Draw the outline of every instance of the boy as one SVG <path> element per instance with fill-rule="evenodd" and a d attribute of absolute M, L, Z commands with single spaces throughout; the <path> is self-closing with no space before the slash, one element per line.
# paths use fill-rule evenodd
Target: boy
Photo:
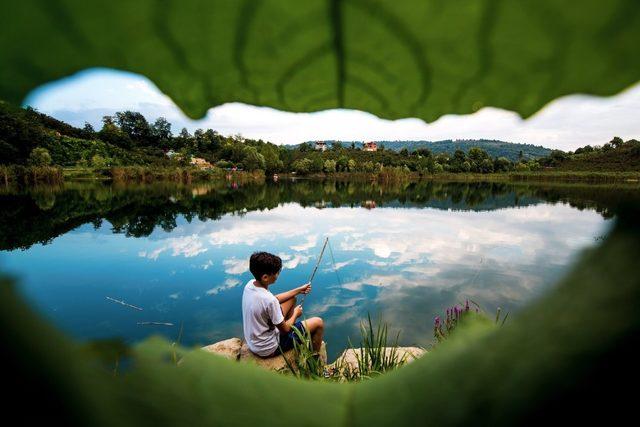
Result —
<path fill-rule="evenodd" d="M 280 257 L 266 252 L 256 252 L 250 256 L 250 270 L 255 279 L 248 282 L 244 289 L 242 300 L 243 324 L 245 340 L 250 350 L 255 354 L 262 357 L 269 357 L 281 354 L 280 349 L 285 352 L 293 347 L 294 340 L 299 341 L 292 327 L 296 327 L 304 334 L 307 329 L 312 337 L 313 348 L 317 353 L 320 349 L 323 336 L 323 319 L 315 317 L 302 321 L 296 321 L 303 313 L 301 304 L 296 306 L 296 294 L 308 294 L 311 290 L 311 285 L 307 284 L 274 296 L 267 288 L 277 280 L 282 267 L 282 261 Z"/>

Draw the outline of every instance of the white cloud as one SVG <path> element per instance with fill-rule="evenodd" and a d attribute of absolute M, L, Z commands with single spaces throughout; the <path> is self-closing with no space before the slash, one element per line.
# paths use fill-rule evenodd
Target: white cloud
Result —
<path fill-rule="evenodd" d="M 216 295 L 222 291 L 230 289 L 240 284 L 240 280 L 233 278 L 229 278 L 225 280 L 224 284 L 213 288 L 206 291 L 207 296 L 208 295 Z"/>
<path fill-rule="evenodd" d="M 147 258 L 153 260 L 157 260 L 162 252 L 169 250 L 172 250 L 172 256 L 176 256 L 193 257 L 207 251 L 203 244 L 198 236 L 194 234 L 194 235 L 185 236 L 166 239 L 161 247 L 157 248 L 150 252 L 144 251 L 138 252 L 138 256 Z"/>
<path fill-rule="evenodd" d="M 204 270 L 206 270 L 212 266 L 213 265 L 213 261 L 211 260 L 207 260 L 209 261 L 201 266 Z"/>
<path fill-rule="evenodd" d="M 306 241 L 304 243 L 297 245 L 290 246 L 291 249 L 296 251 L 303 252 L 315 247 L 317 244 L 317 240 L 318 236 L 316 235 L 311 235 L 306 237 Z"/>
<path fill-rule="evenodd" d="M 239 275 L 249 271 L 249 263 L 248 259 L 238 259 L 234 257 L 234 258 L 224 260 L 222 264 L 226 267 L 224 271 L 228 274 Z"/>

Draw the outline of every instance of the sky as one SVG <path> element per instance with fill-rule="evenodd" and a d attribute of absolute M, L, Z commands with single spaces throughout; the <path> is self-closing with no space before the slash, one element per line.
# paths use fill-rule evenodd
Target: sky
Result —
<path fill-rule="evenodd" d="M 616 135 L 624 139 L 640 139 L 640 83 L 613 97 L 604 98 L 582 95 L 572 95 L 555 100 L 529 119 L 523 120 L 514 112 L 490 107 L 486 107 L 471 115 L 447 115 L 431 123 L 414 118 L 391 121 L 379 118 L 369 113 L 355 110 L 337 109 L 311 113 L 295 113 L 238 103 L 229 103 L 209 109 L 207 115 L 202 120 L 192 120 L 185 116 L 169 97 L 164 94 L 147 78 L 131 73 L 107 69 L 90 69 L 61 80 L 41 86 L 28 95 L 23 103 L 80 128 L 87 121 L 99 130 L 103 115 L 112 115 L 117 111 L 132 110 L 141 112 L 150 122 L 161 116 L 172 124 L 172 130 L 175 135 L 185 126 L 191 133 L 198 128 L 211 128 L 225 135 L 240 134 L 247 138 L 262 139 L 277 144 L 293 144 L 314 140 L 341 140 L 346 141 L 393 140 L 495 139 L 511 142 L 526 143 L 565 150 L 572 150 L 585 145 L 603 145 Z"/>

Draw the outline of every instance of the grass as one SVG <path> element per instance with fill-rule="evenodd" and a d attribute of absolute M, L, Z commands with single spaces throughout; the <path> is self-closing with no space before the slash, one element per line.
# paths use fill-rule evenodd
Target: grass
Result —
<path fill-rule="evenodd" d="M 219 180 L 232 180 L 236 182 L 264 181 L 264 173 L 260 171 L 250 172 L 243 171 L 230 173 L 219 168 L 205 169 L 193 167 L 163 167 L 141 166 L 118 166 L 98 169 L 77 167 L 65 168 L 64 177 L 68 180 L 110 180 L 116 183 L 148 183 L 160 181 L 188 184 L 196 182 Z"/>
<path fill-rule="evenodd" d="M 22 185 L 26 186 L 30 185 L 47 184 L 58 184 L 63 182 L 63 174 L 61 168 L 53 166 L 33 166 L 11 165 L 0 165 L 0 182 L 6 187 L 12 184 Z"/>
<path fill-rule="evenodd" d="M 360 331 L 361 337 L 359 349 L 355 349 L 351 343 L 348 351 L 355 355 L 358 366 L 354 366 L 341 357 L 334 364 L 326 365 L 318 353 L 314 351 L 310 333 L 292 327 L 299 341 L 294 341 L 294 348 L 295 356 L 292 362 L 282 355 L 288 368 L 287 373 L 297 377 L 315 380 L 325 380 L 341 382 L 356 382 L 370 378 L 398 368 L 407 363 L 407 355 L 400 356 L 398 349 L 399 332 L 392 343 L 388 340 L 388 324 L 381 319 L 374 325 L 368 313 L 367 320 L 360 323 Z"/>

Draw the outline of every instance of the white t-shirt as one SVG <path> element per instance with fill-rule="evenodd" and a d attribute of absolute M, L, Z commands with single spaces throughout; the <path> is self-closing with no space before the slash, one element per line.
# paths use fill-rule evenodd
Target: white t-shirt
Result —
<path fill-rule="evenodd" d="M 243 322 L 244 336 L 250 350 L 254 353 L 261 356 L 267 356 L 275 352 L 279 343 L 279 330 L 274 326 L 283 322 L 284 318 L 280 305 L 276 297 L 268 290 L 254 285 L 254 280 L 250 280 L 246 285 L 243 292 L 242 303 Z"/>

